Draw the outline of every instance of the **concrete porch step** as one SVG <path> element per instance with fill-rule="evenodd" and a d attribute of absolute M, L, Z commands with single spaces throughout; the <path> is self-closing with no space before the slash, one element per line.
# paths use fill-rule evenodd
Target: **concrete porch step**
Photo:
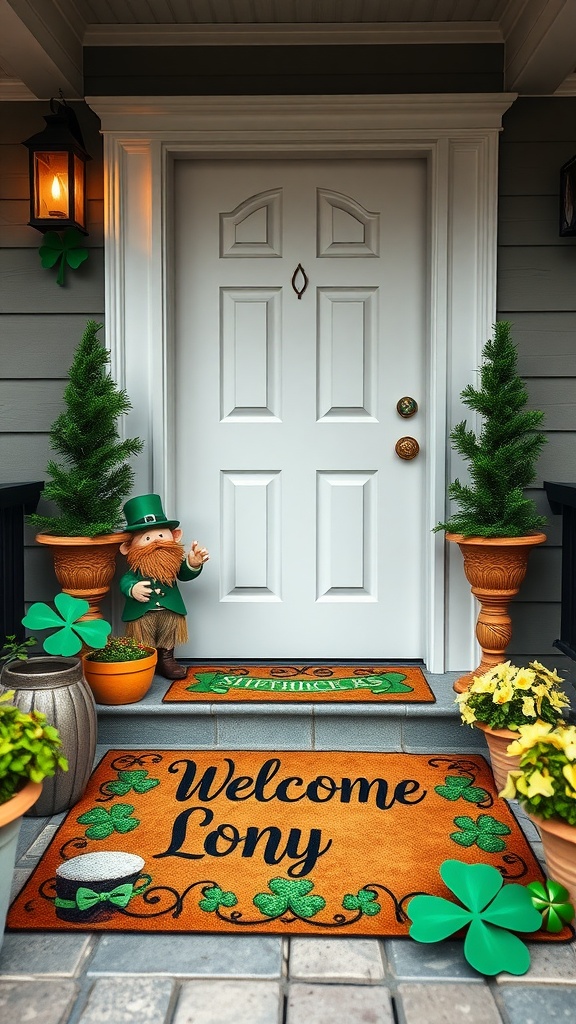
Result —
<path fill-rule="evenodd" d="M 162 704 L 162 698 L 170 683 L 156 675 L 150 692 L 137 704 L 113 706 L 97 705 L 99 723 L 98 742 L 109 746 L 207 749 L 334 750 L 396 751 L 411 753 L 470 753 L 486 751 L 485 739 L 479 731 L 462 724 L 454 700 L 453 683 L 459 673 L 433 675 L 423 670 L 436 699 L 435 704 L 376 703 L 376 699 L 362 703 L 279 703 L 274 701 L 247 703 L 228 703 L 213 701 L 190 704 Z"/>

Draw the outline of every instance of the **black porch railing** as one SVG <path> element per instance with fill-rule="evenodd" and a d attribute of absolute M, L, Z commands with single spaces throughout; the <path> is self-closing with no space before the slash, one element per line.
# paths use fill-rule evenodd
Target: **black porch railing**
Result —
<path fill-rule="evenodd" d="M 25 612 L 24 599 L 24 516 L 32 513 L 36 510 L 41 492 L 44 486 L 43 482 L 0 484 L 0 646 L 5 636 L 14 634 L 19 639 L 24 639 L 24 628 L 20 622 Z"/>
<path fill-rule="evenodd" d="M 554 641 L 554 646 L 571 659 L 576 660 L 576 484 L 544 481 L 544 485 L 552 512 L 562 515 L 562 575 L 561 598 L 561 637 Z"/>

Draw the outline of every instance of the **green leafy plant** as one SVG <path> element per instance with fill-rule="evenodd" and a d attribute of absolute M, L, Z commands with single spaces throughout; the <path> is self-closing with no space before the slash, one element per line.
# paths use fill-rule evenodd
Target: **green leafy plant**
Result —
<path fill-rule="evenodd" d="M 104 647 L 87 655 L 87 661 L 110 663 L 134 661 L 149 657 L 152 650 L 138 641 L 131 637 L 124 636 L 122 637 L 110 637 Z"/>
<path fill-rule="evenodd" d="M 60 461 L 50 460 L 46 469 L 50 478 L 44 488 L 43 497 L 57 505 L 60 515 L 31 514 L 27 520 L 41 531 L 60 536 L 93 536 L 114 532 L 122 523 L 122 504 L 133 487 L 134 472 L 127 460 L 143 451 L 143 442 L 137 438 L 121 440 L 118 431 L 118 419 L 130 410 L 131 404 L 125 391 L 119 389 L 106 368 L 111 357 L 96 336 L 103 325 L 89 321 L 74 356 L 64 394 L 65 409 L 52 425 L 50 432 L 51 447 L 59 454 Z"/>
<path fill-rule="evenodd" d="M 516 975 L 525 974 L 531 961 L 528 948 L 520 938 L 509 931 L 534 932 L 540 928 L 542 921 L 540 912 L 534 907 L 529 893 L 525 887 L 515 883 L 504 884 L 500 873 L 494 866 L 483 864 L 467 864 L 454 860 L 446 860 L 440 867 L 440 875 L 446 886 L 460 900 L 459 904 L 444 898 L 431 895 L 417 895 L 408 902 L 407 912 L 412 922 L 409 933 L 416 941 L 430 943 L 444 940 L 462 928 L 467 929 L 464 945 L 464 956 L 474 969 L 486 975 L 494 975 L 503 970 Z"/>
<path fill-rule="evenodd" d="M 461 392 L 461 401 L 483 417 L 478 436 L 463 420 L 455 426 L 450 435 L 454 449 L 465 459 L 469 467 L 470 483 L 464 484 L 457 479 L 448 487 L 448 495 L 460 507 L 447 522 L 439 523 L 434 530 L 445 530 L 466 536 L 499 537 L 523 536 L 545 525 L 546 519 L 538 514 L 534 502 L 524 496 L 523 490 L 534 480 L 536 463 L 546 439 L 538 429 L 543 419 L 542 411 L 526 411 L 528 396 L 524 383 L 517 372 L 517 350 L 510 336 L 511 324 L 505 320 L 494 324 L 494 339 L 488 341 L 483 350 L 483 362 L 479 370 L 480 388 L 469 385 Z"/>
<path fill-rule="evenodd" d="M 532 724 L 538 720 L 554 724 L 561 720 L 563 708 L 569 706 L 569 699 L 561 688 L 562 679 L 555 670 L 550 670 L 537 661 L 530 662 L 528 668 L 519 668 L 508 661 L 499 664 L 480 676 L 475 677 L 467 689 L 456 697 L 462 720 L 466 724 L 483 723 L 491 728 L 517 730 L 521 725 Z"/>
<path fill-rule="evenodd" d="M 0 696 L 0 805 L 12 798 L 28 781 L 41 782 L 44 778 L 53 776 L 58 768 L 64 771 L 68 770 L 68 763 L 61 751 L 62 742 L 57 730 L 47 723 L 45 714 L 35 711 L 26 713 L 10 703 L 14 695 L 14 691 L 7 691 Z"/>
<path fill-rule="evenodd" d="M 25 661 L 28 657 L 28 649 L 35 646 L 36 642 L 35 637 L 28 637 L 20 642 L 17 638 L 15 634 L 6 635 L 5 642 L 0 650 L 0 662 L 8 663 L 15 660 Z"/>
<path fill-rule="evenodd" d="M 103 619 L 79 620 L 89 609 L 89 603 L 63 592 L 56 595 L 54 599 L 56 611 L 43 602 L 34 603 L 22 620 L 23 625 L 33 630 L 56 629 L 55 633 L 47 637 L 43 643 L 44 650 L 50 655 L 73 656 L 80 651 L 83 643 L 95 648 L 101 648 L 105 646 L 107 638 L 111 630 L 111 625 Z"/>
<path fill-rule="evenodd" d="M 563 724 L 554 725 L 537 721 L 534 725 L 520 726 L 518 739 L 514 740 L 507 748 L 508 755 L 520 756 L 519 768 L 509 772 L 506 786 L 500 795 L 506 799 L 517 799 L 526 810 L 544 819 L 558 818 L 572 826 L 576 826 L 576 726 Z"/>

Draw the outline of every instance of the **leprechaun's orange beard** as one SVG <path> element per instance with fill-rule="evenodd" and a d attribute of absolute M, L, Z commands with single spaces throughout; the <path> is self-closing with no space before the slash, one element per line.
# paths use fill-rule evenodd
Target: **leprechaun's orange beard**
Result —
<path fill-rule="evenodd" d="M 185 555 L 184 546 L 174 541 L 153 540 L 144 547 L 130 547 L 126 555 L 127 561 L 131 569 L 166 585 L 174 583 Z"/>

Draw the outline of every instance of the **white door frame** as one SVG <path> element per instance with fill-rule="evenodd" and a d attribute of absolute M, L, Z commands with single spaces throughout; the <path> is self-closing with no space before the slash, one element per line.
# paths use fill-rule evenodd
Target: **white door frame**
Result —
<path fill-rule="evenodd" d="M 515 94 L 275 97 L 86 97 L 101 120 L 104 137 L 105 204 L 105 288 L 106 334 L 116 378 L 129 394 L 133 407 L 125 425 L 126 433 L 144 438 L 147 452 L 136 463 L 136 490 L 160 492 L 168 509 L 173 509 L 175 467 L 171 448 L 174 359 L 172 310 L 171 225 L 173 162 L 179 158 L 363 157 L 410 156 L 427 159 L 429 190 L 429 312 L 427 354 L 426 437 L 427 453 L 426 506 L 425 662 L 431 672 L 471 669 L 476 659 L 474 603 L 463 575 L 460 553 L 431 530 L 446 514 L 446 482 L 463 469 L 449 448 L 448 433 L 451 425 L 465 416 L 458 395 L 472 377 L 496 316 L 497 153 L 502 115 L 515 99 Z"/>

